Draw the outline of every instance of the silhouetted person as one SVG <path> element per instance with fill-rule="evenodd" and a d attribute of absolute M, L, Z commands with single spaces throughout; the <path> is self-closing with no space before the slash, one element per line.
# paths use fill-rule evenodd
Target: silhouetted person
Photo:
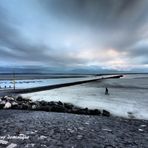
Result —
<path fill-rule="evenodd" d="M 109 95 L 108 88 L 105 88 L 105 95 Z"/>
<path fill-rule="evenodd" d="M 3 87 L 6 88 L 6 87 L 7 86 Z"/>

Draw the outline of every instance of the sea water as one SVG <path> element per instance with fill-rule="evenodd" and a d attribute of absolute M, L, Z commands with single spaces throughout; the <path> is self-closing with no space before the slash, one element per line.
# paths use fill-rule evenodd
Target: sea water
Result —
<path fill-rule="evenodd" d="M 140 74 L 135 75 L 126 75 L 122 78 L 118 79 L 106 79 L 88 83 L 84 84 L 61 88 L 33 93 L 26 94 L 22 95 L 25 97 L 29 97 L 34 100 L 58 101 L 69 102 L 81 107 L 95 108 L 100 109 L 105 109 L 111 112 L 113 115 L 125 117 L 131 117 L 141 119 L 148 119 L 148 75 L 146 74 Z M 109 95 L 105 95 L 105 88 L 107 87 L 109 91 Z"/>

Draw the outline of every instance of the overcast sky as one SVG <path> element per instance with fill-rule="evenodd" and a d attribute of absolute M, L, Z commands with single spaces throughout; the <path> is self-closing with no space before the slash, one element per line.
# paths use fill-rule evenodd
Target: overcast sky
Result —
<path fill-rule="evenodd" d="M 0 0 L 0 66 L 10 66 L 14 67 L 21 66 L 32 66 L 36 67 L 38 66 L 68 68 L 95 67 L 106 69 L 124 70 L 141 69 L 148 70 L 148 0 Z"/>

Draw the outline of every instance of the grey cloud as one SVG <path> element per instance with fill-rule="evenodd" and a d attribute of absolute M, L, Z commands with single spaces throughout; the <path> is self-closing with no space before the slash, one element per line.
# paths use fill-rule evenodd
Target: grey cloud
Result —
<path fill-rule="evenodd" d="M 136 60 L 134 61 L 140 60 L 139 63 L 140 64 L 148 64 L 148 43 L 141 43 L 137 44 L 127 50 L 129 51 L 128 54 L 130 58 L 131 56 L 131 59 Z"/>
<path fill-rule="evenodd" d="M 86 25 L 88 24 L 89 25 L 99 27 L 100 24 L 102 28 L 103 27 L 112 28 L 117 27 L 117 25 L 122 25 L 122 22 L 126 23 L 128 24 L 137 20 L 137 24 L 138 22 L 139 17 L 145 10 L 143 9 L 147 9 L 146 5 L 148 5 L 148 2 L 144 0 L 143 1 L 142 3 L 137 0 L 87 0 L 49 0 L 45 0 L 43 1 L 39 0 L 41 5 L 45 8 L 46 8 L 47 12 L 52 13 L 60 19 L 61 16 L 64 20 L 64 17 L 73 21 L 77 21 L 78 23 L 82 23 Z M 124 22 L 125 21 L 131 21 L 129 22 Z M 124 27 L 126 25 L 124 24 L 123 24 Z"/>
<path fill-rule="evenodd" d="M 4 9 L 0 7 L 0 51 L 0 58 L 4 60 L 5 58 L 10 62 L 14 60 L 19 62 L 23 64 L 33 63 L 35 65 L 41 64 L 42 65 L 51 65 L 64 67 L 76 65 L 80 65 L 81 64 L 85 66 L 88 62 L 91 62 L 91 60 L 78 57 L 77 56 L 82 41 L 83 49 L 88 48 L 88 41 L 90 44 L 90 50 L 94 47 L 96 48 L 91 50 L 94 52 L 97 50 L 108 50 L 108 48 L 112 48 L 119 52 L 126 51 L 129 59 L 132 58 L 134 59 L 143 58 L 143 64 L 147 64 L 146 57 L 147 59 L 147 46 L 135 46 L 140 40 L 144 40 L 143 32 L 139 32 L 144 26 L 148 25 L 148 19 L 147 15 L 148 11 L 148 0 L 139 1 L 141 0 L 43 0 L 35 0 L 30 4 L 37 3 L 39 7 L 31 7 L 40 13 L 36 17 L 32 17 L 32 22 L 27 22 L 34 26 L 34 30 L 45 30 L 50 37 L 46 36 L 45 38 L 45 33 L 33 35 L 35 39 L 38 37 L 47 39 L 47 45 L 42 40 L 38 40 L 38 42 L 32 42 L 28 36 L 28 38 L 23 35 L 20 29 L 16 24 L 16 20 L 11 18 L 10 14 Z M 56 40 L 60 41 L 64 41 L 63 37 L 66 33 L 70 36 L 73 32 L 76 32 L 75 35 L 83 39 L 82 40 L 74 42 L 75 46 L 66 47 L 63 45 L 53 47 L 52 44 L 59 44 L 57 43 L 52 43 Z M 41 24 L 49 26 L 47 24 L 53 25 L 54 31 L 50 27 L 44 28 L 39 25 L 35 25 L 33 19 L 36 19 L 35 22 L 39 22 L 43 14 L 47 16 L 42 20 Z M 57 21 L 55 27 L 54 24 L 55 20 Z M 51 34 L 55 35 L 53 39 Z M 102 66 L 105 61 L 102 60 Z M 31 1 L 23 1 L 28 3 Z M 21 18 L 19 18 L 21 23 Z M 26 26 L 26 31 L 28 31 Z"/>
<path fill-rule="evenodd" d="M 101 35 L 104 41 L 103 42 L 104 46 L 111 46 L 120 50 L 126 50 L 128 46 L 130 46 L 139 40 L 141 37 L 138 32 L 138 31 L 143 25 L 144 24 L 148 24 L 148 19 L 147 15 L 148 9 L 148 1 L 144 0 L 143 1 L 135 0 L 52 0 L 48 1 L 48 0 L 41 1 L 39 0 L 40 3 L 47 12 L 48 13 L 53 15 L 62 21 L 71 21 L 83 29 L 84 25 L 90 27 L 92 32 L 93 32 L 97 43 L 97 36 Z"/>
<path fill-rule="evenodd" d="M 0 57 L 2 60 L 13 61 L 18 61 L 18 64 L 27 64 L 30 62 L 31 64 L 31 62 L 43 65 L 46 64 L 46 65 L 61 66 L 65 67 L 66 66 L 74 64 L 74 65 L 77 64 L 84 63 L 84 60 L 79 59 L 74 57 L 69 56 L 69 53 L 64 53 L 63 55 L 63 51 L 66 49 L 59 49 L 61 50 L 54 49 L 41 43 L 33 43 L 28 39 L 23 36 L 19 31 L 20 30 L 14 27 L 12 22 L 9 22 L 9 18 L 10 19 L 5 12 L 1 8 L 1 12 L 0 14 L 2 19 L 0 21 Z"/>
<path fill-rule="evenodd" d="M 53 54 L 52 49 L 43 45 L 41 44 L 43 43 L 35 44 L 31 43 L 30 41 L 22 36 L 18 29 L 13 26 L 13 23 L 9 20 L 11 19 L 8 15 L 7 17 L 7 12 L 3 9 L 1 7 L 0 12 L 0 18 L 1 16 L 0 23 L 0 57 L 1 59 L 9 62 L 10 61 L 18 61 L 18 65 L 20 61 L 23 64 L 31 62 L 40 62 L 40 64 L 49 63 L 53 64 L 52 63 L 56 64 L 60 63 L 60 59 L 51 55 Z M 46 52 L 46 50 L 51 51 L 51 53 L 49 56 Z"/>

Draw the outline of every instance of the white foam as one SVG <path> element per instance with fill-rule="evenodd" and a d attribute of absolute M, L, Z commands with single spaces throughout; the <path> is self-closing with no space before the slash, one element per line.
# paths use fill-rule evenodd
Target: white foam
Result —
<path fill-rule="evenodd" d="M 129 117 L 128 111 L 132 113 L 133 117 L 140 119 L 148 119 L 148 107 L 147 109 L 148 103 L 148 91 L 147 93 L 148 87 L 148 79 L 144 78 L 136 79 L 130 76 L 131 77 L 127 77 L 120 79 L 113 79 L 103 80 L 101 83 L 100 81 L 86 84 L 67 87 L 51 90 L 38 92 L 34 93 L 26 94 L 22 95 L 25 97 L 31 97 L 31 99 L 36 100 L 57 101 L 69 102 L 82 107 L 105 109 L 109 111 L 113 114 L 119 116 L 125 117 Z M 108 87 L 110 95 L 106 95 L 104 94 L 105 90 L 105 87 Z"/>

